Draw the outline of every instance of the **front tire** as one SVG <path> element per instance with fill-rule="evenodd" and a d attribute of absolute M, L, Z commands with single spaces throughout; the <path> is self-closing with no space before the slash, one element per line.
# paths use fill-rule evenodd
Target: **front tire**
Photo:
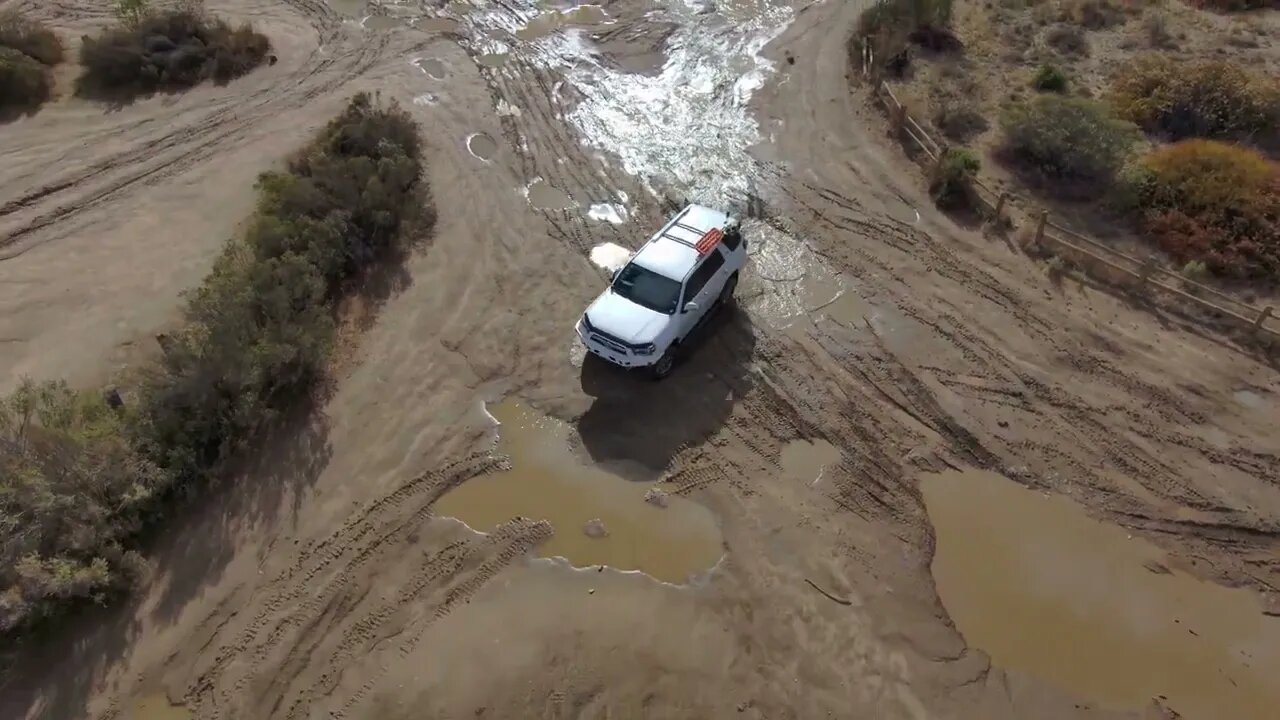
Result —
<path fill-rule="evenodd" d="M 718 303 L 722 306 L 726 306 L 733 302 L 734 298 L 734 294 L 738 280 L 738 274 L 735 272 L 727 281 L 719 297 Z"/>
<path fill-rule="evenodd" d="M 677 346 L 673 343 L 651 368 L 650 371 L 651 378 L 656 381 L 669 376 L 674 369 L 676 361 L 676 350 Z"/>

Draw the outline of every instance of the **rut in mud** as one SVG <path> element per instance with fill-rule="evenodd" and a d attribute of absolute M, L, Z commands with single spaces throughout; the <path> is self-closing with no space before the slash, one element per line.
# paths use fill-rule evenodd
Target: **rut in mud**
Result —
<path fill-rule="evenodd" d="M 424 125 L 440 221 L 429 248 L 409 262 L 410 284 L 385 305 L 308 440 L 272 442 L 241 471 L 247 480 L 182 519 L 183 533 L 157 550 L 157 576 L 137 604 L 98 624 L 85 641 L 34 652 L 0 693 L 4 717 L 126 717 L 140 697 L 180 698 L 196 718 L 359 718 L 414 709 L 433 715 L 592 716 L 643 707 L 654 717 L 925 717 L 970 708 L 988 718 L 1109 715 L 1016 668 L 995 668 L 953 628 L 929 575 L 935 542 L 918 477 L 959 467 L 997 471 L 1021 484 L 1072 496 L 1092 514 L 1150 539 L 1181 569 L 1267 592 L 1280 588 L 1280 443 L 1272 431 L 1277 389 L 1270 370 L 1212 339 L 1169 327 L 1093 288 L 1054 288 L 1022 257 L 940 217 L 846 75 L 845 42 L 857 18 L 857 3 L 756 0 L 698 3 L 616 0 L 588 9 L 512 0 L 366 5 L 225 1 L 212 9 L 255 20 L 278 44 L 279 63 L 228 87 L 149 101 L 101 116 L 72 104 L 7 130 L 0 144 L 13 169 L 0 187 L 1 271 L 16 280 L 2 297 L 10 377 L 40 368 L 89 379 L 104 374 L 94 357 L 120 362 L 170 317 L 177 293 L 202 273 L 246 206 L 245 185 L 350 92 L 370 88 L 399 99 Z M 520 461 L 496 451 L 476 403 L 502 397 L 562 421 L 579 464 L 652 481 L 714 516 L 725 555 L 708 582 L 683 590 L 636 578 L 526 562 L 566 529 L 539 518 L 508 520 L 479 535 L 441 517 L 435 503 L 473 478 L 498 477 Z M 584 359 L 569 330 L 623 249 L 635 249 L 670 208 L 693 198 L 743 213 L 752 256 L 735 311 L 717 318 L 673 377 L 656 386 Z M 55 24 L 82 30 L 104 20 L 95 4 L 70 1 L 22 6 Z M 87 315 L 60 323 L 49 318 L 81 306 Z"/>

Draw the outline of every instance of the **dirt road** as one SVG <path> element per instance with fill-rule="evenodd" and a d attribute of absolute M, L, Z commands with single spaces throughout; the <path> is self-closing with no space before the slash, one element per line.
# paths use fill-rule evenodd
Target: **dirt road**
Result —
<path fill-rule="evenodd" d="M 47 718 L 301 718 L 489 717 L 1058 718 L 1125 716 L 1142 705 L 1100 704 L 1064 679 L 993 666 L 977 641 L 971 649 L 946 612 L 929 571 L 936 541 L 919 483 L 928 472 L 978 469 L 1076 500 L 1095 518 L 1119 524 L 1166 552 L 1161 567 L 1250 588 L 1254 604 L 1280 584 L 1280 409 L 1275 372 L 1224 343 L 1074 282 L 1056 287 L 1030 259 L 939 216 L 846 71 L 845 46 L 859 3 L 728 0 L 716 4 L 623 0 L 567 15 L 521 0 L 394 5 L 329 7 L 316 0 L 226 0 L 210 10 L 257 23 L 275 42 L 279 63 L 223 88 L 205 88 L 109 111 L 70 99 L 0 131 L 0 357 L 9 387 L 21 373 L 93 382 L 140 358 L 252 205 L 251 178 L 274 164 L 356 90 L 376 90 L 408 107 L 425 128 L 439 227 L 406 267 L 409 279 L 351 351 L 331 400 L 247 461 L 236 486 L 184 512 L 155 551 L 156 575 L 133 606 L 85 615 L 9 668 L 0 690 L 0 717 Z M 724 557 L 688 587 L 532 558 L 548 537 L 583 530 L 517 517 L 482 535 L 434 512 L 433 503 L 467 479 L 521 465 L 493 451 L 494 430 L 483 404 L 511 398 L 562 424 L 576 460 L 704 505 L 717 519 Z M 752 257 L 738 300 L 671 379 L 654 386 L 584 361 L 569 328 L 607 275 L 589 259 L 600 243 L 634 247 L 684 198 L 731 206 L 747 215 Z M 87 0 L 16 3 L 73 36 L 108 20 Z M 1047 553 L 1044 563 L 1087 563 L 1084 555 Z M 1261 657 L 1240 672 L 1275 672 Z"/>

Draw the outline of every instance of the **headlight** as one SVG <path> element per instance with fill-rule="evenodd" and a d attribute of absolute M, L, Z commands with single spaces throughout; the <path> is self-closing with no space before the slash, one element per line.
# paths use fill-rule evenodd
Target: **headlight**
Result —
<path fill-rule="evenodd" d="M 639 346 L 633 346 L 633 350 L 639 355 L 650 355 L 654 353 L 656 349 L 655 344 L 651 343 Z"/>

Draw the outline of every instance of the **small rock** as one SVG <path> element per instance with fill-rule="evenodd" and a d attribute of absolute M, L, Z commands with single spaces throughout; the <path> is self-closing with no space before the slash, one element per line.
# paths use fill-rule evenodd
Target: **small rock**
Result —
<path fill-rule="evenodd" d="M 595 589 L 594 588 L 590 588 L 588 591 L 588 592 L 589 595 L 593 595 L 595 593 Z"/>
<path fill-rule="evenodd" d="M 588 521 L 584 526 L 583 531 L 586 536 L 595 539 L 606 537 L 608 533 L 602 521 L 598 518 Z"/>
<path fill-rule="evenodd" d="M 668 492 L 655 487 L 649 489 L 644 496 L 645 501 L 653 505 L 663 508 L 668 507 L 669 496 Z"/>
<path fill-rule="evenodd" d="M 1001 420 L 997 423 L 999 427 L 1004 428 L 1008 428 L 1009 424 L 1006 420 Z"/>

